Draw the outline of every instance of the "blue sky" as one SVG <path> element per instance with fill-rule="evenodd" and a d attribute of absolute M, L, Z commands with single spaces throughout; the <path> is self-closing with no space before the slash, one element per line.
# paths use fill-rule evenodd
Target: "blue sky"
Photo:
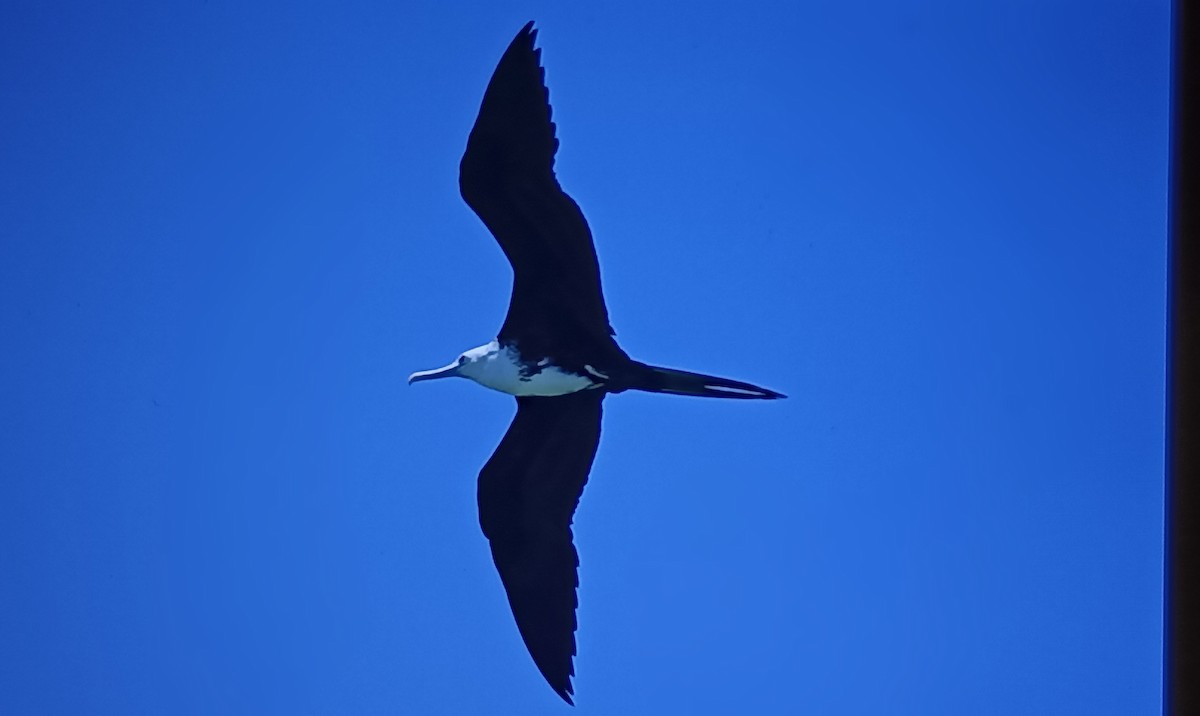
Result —
<path fill-rule="evenodd" d="M 601 448 L 575 523 L 582 564 L 576 713 L 1131 714 L 1158 712 L 1160 675 L 1164 292 L 1169 13 L 1167 2 L 592 4 L 211 3 L 4 4 L 0 17 L 0 682 L 3 713 L 344 714 L 568 713 L 525 655 L 476 521 L 475 476 L 512 419 L 512 400 L 463 381 L 405 386 L 409 371 L 437 366 L 494 336 L 506 307 L 511 274 L 497 246 L 457 194 L 457 164 L 491 70 L 522 23 L 537 19 L 559 135 L 558 176 L 592 223 L 612 321 L 624 349 L 641 360 L 749 380 L 790 394 L 782 403 L 748 403 L 623 394 L 607 401 Z"/>

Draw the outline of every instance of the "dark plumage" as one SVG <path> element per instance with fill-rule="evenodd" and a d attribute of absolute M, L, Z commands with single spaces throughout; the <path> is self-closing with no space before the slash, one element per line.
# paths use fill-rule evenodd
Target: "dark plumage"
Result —
<path fill-rule="evenodd" d="M 478 487 L 479 516 L 520 632 L 536 665 L 553 689 L 570 704 L 571 700 L 576 623 L 578 558 L 570 525 L 599 444 L 603 391 L 582 391 L 558 397 L 519 397 L 517 415 L 497 449 L 480 473 Z"/>
<path fill-rule="evenodd" d="M 708 397 L 770 399 L 784 397 L 779 393 L 743 382 L 643 364 L 632 359 L 616 344 L 601 289 L 600 272 L 591 233 L 579 207 L 559 186 L 553 168 L 558 143 L 531 22 L 520 31 L 504 53 L 488 85 L 460 167 L 460 193 L 496 238 L 513 267 L 514 283 L 507 315 L 496 342 L 467 352 L 446 368 L 414 373 L 409 382 L 458 375 L 517 396 L 517 415 L 478 479 L 479 517 L 522 638 L 541 673 L 563 699 L 571 704 L 579 561 L 572 539 L 571 522 L 597 450 L 604 396 L 630 389 Z"/>
<path fill-rule="evenodd" d="M 491 231 L 514 268 L 514 283 L 508 314 L 497 338 L 503 344 L 516 343 L 525 359 L 534 360 L 553 355 L 560 366 L 578 355 L 593 361 L 601 356 L 612 361 L 628 361 L 628 356 L 616 345 L 602 294 L 599 267 L 591 233 L 579 207 L 561 188 L 552 169 L 558 145 L 540 60 L 541 50 L 533 48 L 537 33 L 530 22 L 515 37 L 501 59 L 486 90 L 460 166 L 459 186 L 463 198 Z"/>

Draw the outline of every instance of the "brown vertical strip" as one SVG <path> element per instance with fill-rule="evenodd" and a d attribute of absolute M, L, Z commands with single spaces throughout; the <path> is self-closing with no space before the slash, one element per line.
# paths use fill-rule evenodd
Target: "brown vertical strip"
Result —
<path fill-rule="evenodd" d="M 1197 367 L 1200 356 L 1200 151 L 1200 53 L 1198 49 L 1200 9 L 1196 0 L 1175 0 L 1174 9 L 1171 151 L 1171 180 L 1168 285 L 1169 316 L 1167 356 L 1167 449 L 1165 583 L 1165 640 L 1164 697 L 1165 713 L 1180 716 L 1200 713 L 1200 619 L 1197 608 L 1200 597 L 1200 429 L 1200 382 Z"/>

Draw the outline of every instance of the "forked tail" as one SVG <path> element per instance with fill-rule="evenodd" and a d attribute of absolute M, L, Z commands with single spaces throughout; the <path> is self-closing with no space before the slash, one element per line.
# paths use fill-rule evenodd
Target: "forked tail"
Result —
<path fill-rule="evenodd" d="M 787 397 L 780 393 L 744 382 L 708 375 L 661 367 L 645 365 L 646 371 L 638 382 L 629 387 L 642 391 L 705 397 L 744 399 L 778 399 Z"/>

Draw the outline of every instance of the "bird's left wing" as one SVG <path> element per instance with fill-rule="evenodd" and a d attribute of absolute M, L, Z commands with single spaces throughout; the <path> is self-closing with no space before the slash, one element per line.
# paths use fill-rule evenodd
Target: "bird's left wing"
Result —
<path fill-rule="evenodd" d="M 517 397 L 518 413 L 499 446 L 479 475 L 478 494 L 480 519 L 521 635 L 534 661 L 553 689 L 571 704 L 576 621 L 578 556 L 572 541 L 571 522 L 598 447 L 604 391 L 590 390 L 557 397 Z"/>
<path fill-rule="evenodd" d="M 513 266 L 514 284 L 508 314 L 500 331 L 501 341 L 515 341 L 532 354 L 544 355 L 560 340 L 587 347 L 592 351 L 617 351 L 601 289 L 599 267 L 590 230 L 578 205 L 561 189 L 553 169 L 558 144 L 538 49 L 534 47 L 536 32 L 530 22 L 519 32 L 503 55 L 489 83 L 460 164 L 460 193 L 488 228 Z"/>

